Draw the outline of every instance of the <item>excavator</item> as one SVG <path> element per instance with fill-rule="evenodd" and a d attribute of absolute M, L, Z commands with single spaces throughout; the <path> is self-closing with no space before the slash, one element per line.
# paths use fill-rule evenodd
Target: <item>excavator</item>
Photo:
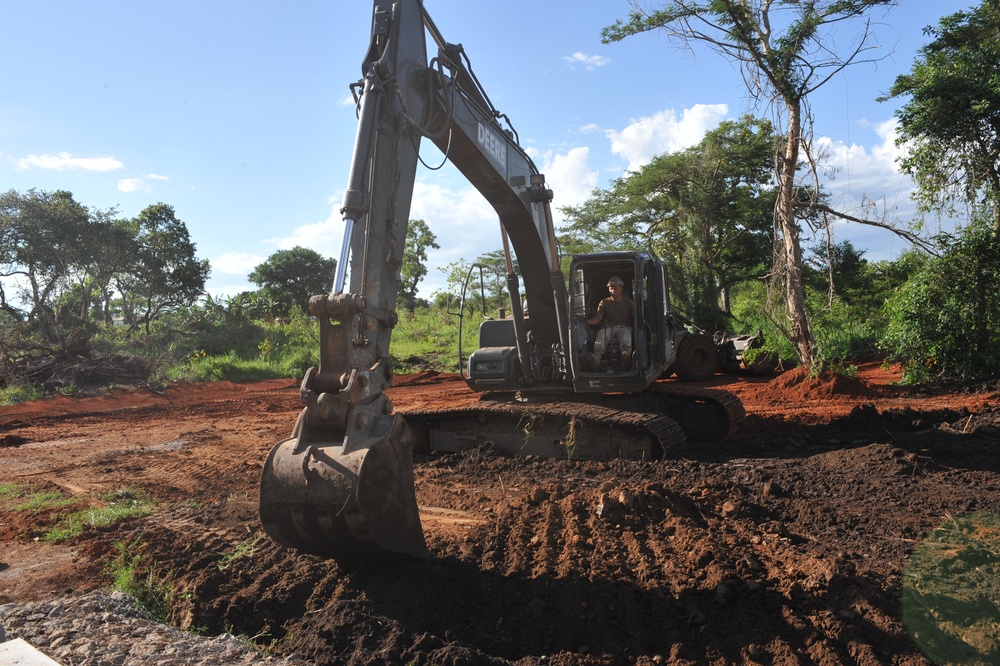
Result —
<path fill-rule="evenodd" d="M 362 64 L 363 79 L 352 86 L 358 109 L 357 135 L 343 203 L 344 238 L 331 293 L 311 297 L 308 309 L 320 324 L 320 365 L 307 370 L 299 390 L 303 406 L 290 437 L 272 447 L 261 473 L 259 515 L 267 535 L 284 546 L 344 561 L 427 555 L 416 498 L 413 469 L 413 451 L 454 451 L 487 445 L 512 454 L 603 460 L 617 458 L 653 460 L 674 454 L 691 441 L 723 439 L 736 430 L 744 417 L 742 403 L 728 392 L 662 379 L 675 372 L 681 380 L 703 380 L 714 372 L 718 357 L 711 337 L 686 329 L 670 305 L 666 266 L 650 252 L 607 252 L 574 256 L 564 276 L 550 206 L 553 196 L 508 119 L 493 106 L 461 45 L 445 41 L 420 0 L 374 0 L 370 44 Z M 385 393 L 392 379 L 390 346 L 404 245 L 421 141 L 431 141 L 497 211 L 506 266 L 510 314 L 481 324 L 478 349 L 469 356 L 465 381 L 481 398 L 453 409 L 397 412 Z M 610 342 L 598 359 L 594 345 L 595 330 L 588 323 L 613 280 L 634 302 L 631 348 Z M 427 61 L 427 36 L 437 46 L 437 56 Z"/>

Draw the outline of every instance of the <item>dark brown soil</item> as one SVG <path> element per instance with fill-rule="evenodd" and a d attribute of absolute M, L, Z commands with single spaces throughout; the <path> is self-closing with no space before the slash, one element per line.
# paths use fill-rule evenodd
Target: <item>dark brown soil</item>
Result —
<path fill-rule="evenodd" d="M 899 388 L 897 371 L 869 365 L 855 379 L 790 371 L 772 379 L 719 376 L 707 383 L 739 394 L 749 415 L 740 435 L 728 441 L 688 450 L 683 458 L 652 463 L 571 461 L 503 457 L 484 450 L 416 459 L 416 490 L 432 559 L 351 568 L 279 547 L 264 536 L 257 520 L 257 486 L 262 460 L 276 441 L 288 436 L 298 409 L 298 387 L 290 381 L 172 386 L 162 392 L 136 387 L 89 399 L 61 397 L 0 409 L 0 484 L 17 484 L 23 494 L 48 490 L 79 499 L 76 505 L 16 510 L 17 499 L 0 499 L 0 604 L 104 588 L 115 543 L 145 542 L 145 552 L 173 587 L 172 622 L 180 627 L 253 636 L 276 654 L 297 654 L 318 664 L 618 664 L 622 663 L 865 664 L 929 664 L 903 621 L 904 565 L 922 540 L 948 519 L 1000 512 L 997 385 Z M 62 516 L 125 488 L 139 489 L 158 501 L 157 512 L 55 544 L 38 539 Z M 390 395 L 399 411 L 477 400 L 457 376 L 428 372 L 399 378 Z M 997 647 L 980 634 L 980 655 Z"/>

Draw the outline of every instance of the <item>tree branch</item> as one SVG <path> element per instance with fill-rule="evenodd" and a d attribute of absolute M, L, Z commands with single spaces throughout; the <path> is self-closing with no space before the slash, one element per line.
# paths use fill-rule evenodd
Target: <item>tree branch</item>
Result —
<path fill-rule="evenodd" d="M 888 230 L 915 246 L 935 256 L 939 254 L 934 244 L 930 241 L 912 232 L 894 226 L 888 223 L 856 217 L 834 209 L 822 202 L 795 202 L 795 208 L 805 208 L 834 216 L 844 220 Z"/>

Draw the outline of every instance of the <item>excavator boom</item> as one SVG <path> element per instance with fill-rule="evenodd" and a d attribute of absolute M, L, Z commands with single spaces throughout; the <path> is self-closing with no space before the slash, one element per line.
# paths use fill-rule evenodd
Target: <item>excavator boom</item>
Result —
<path fill-rule="evenodd" d="M 395 413 L 384 392 L 391 379 L 389 344 L 396 317 L 394 309 L 421 140 L 426 137 L 436 144 L 498 211 L 503 228 L 534 279 L 548 284 L 559 270 L 548 203 L 551 195 L 531 161 L 497 121 L 498 115 L 464 63 L 461 47 L 445 42 L 419 0 L 374 0 L 370 45 L 363 61 L 357 136 L 342 209 L 345 235 L 332 293 L 311 298 L 308 310 L 320 320 L 320 365 L 307 371 L 300 390 L 304 406 L 291 437 L 275 446 L 265 461 L 260 488 L 260 516 L 266 532 L 276 541 L 302 550 L 345 559 L 393 554 L 423 555 L 425 548 L 413 487 L 411 439 L 405 420 Z M 561 335 L 559 302 L 566 301 L 561 275 L 556 289 L 528 294 L 533 338 L 542 343 L 558 343 Z M 429 32 L 440 53 L 428 64 L 425 41 Z"/>

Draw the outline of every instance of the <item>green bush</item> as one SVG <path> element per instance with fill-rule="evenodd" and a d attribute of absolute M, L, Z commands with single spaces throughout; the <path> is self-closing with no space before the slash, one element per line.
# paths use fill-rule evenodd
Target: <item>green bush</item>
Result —
<path fill-rule="evenodd" d="M 768 297 L 766 285 L 761 282 L 749 282 L 741 285 L 732 292 L 732 308 L 734 330 L 730 333 L 741 334 L 751 334 L 760 330 L 764 339 L 764 344 L 758 353 L 768 353 L 786 363 L 797 363 L 797 355 L 793 346 L 771 317 L 767 317 L 768 305 Z"/>
<path fill-rule="evenodd" d="M 941 236 L 942 255 L 932 259 L 894 294 L 888 304 L 889 322 L 883 342 L 893 359 L 901 362 L 904 370 L 903 382 L 923 382 L 936 379 L 959 380 L 995 377 L 1000 369 L 1000 304 L 996 296 L 1000 291 L 1000 245 L 988 221 L 978 219 L 956 235 Z"/>
<path fill-rule="evenodd" d="M 43 397 L 42 391 L 37 387 L 27 384 L 18 384 L 16 385 L 0 388 L 0 405 L 7 406 L 35 400 Z"/>

